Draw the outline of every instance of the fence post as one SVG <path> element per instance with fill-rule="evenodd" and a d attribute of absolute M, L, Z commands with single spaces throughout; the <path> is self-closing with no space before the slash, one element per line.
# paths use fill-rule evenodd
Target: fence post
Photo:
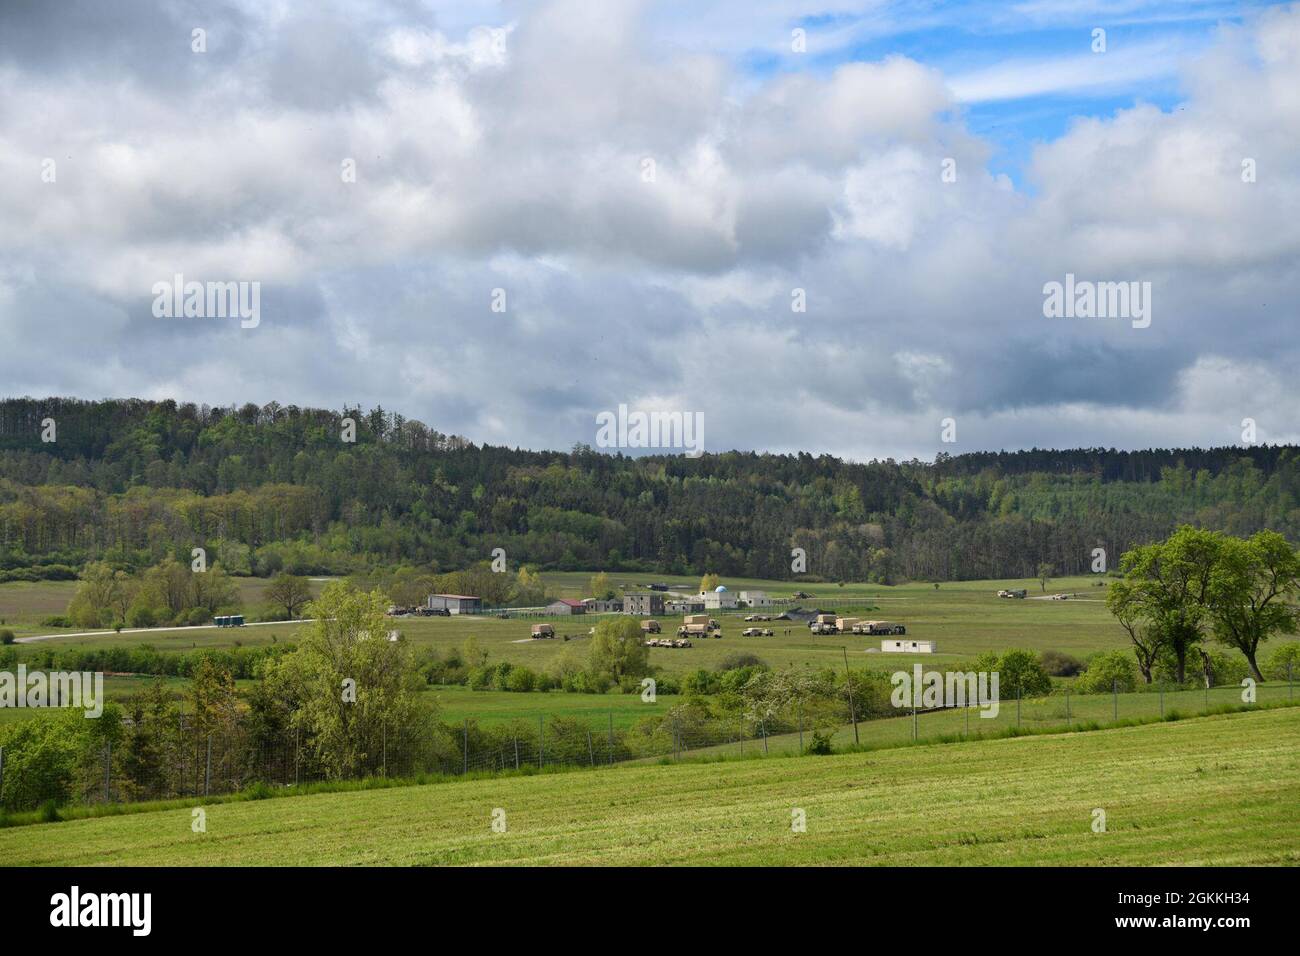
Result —
<path fill-rule="evenodd" d="M 1293 666 L 1289 661 L 1288 666 L 1288 679 L 1289 691 L 1288 696 L 1290 700 L 1293 696 L 1293 692 L 1294 688 L 1292 676 L 1292 668 Z"/>
<path fill-rule="evenodd" d="M 589 726 L 587 731 L 590 765 L 594 767 L 594 753 L 591 730 Z"/>
<path fill-rule="evenodd" d="M 917 711 L 914 699 L 912 709 L 912 738 L 914 742 L 918 739 L 918 722 Z"/>
<path fill-rule="evenodd" d="M 1113 679 L 1113 720 L 1117 722 L 1118 716 L 1118 698 L 1117 679 Z"/>
<path fill-rule="evenodd" d="M 1017 710 L 1016 708 L 1017 721 L 1016 725 L 1018 730 L 1021 726 L 1021 710 L 1022 688 L 1018 687 L 1017 690 Z"/>
<path fill-rule="evenodd" d="M 519 743 L 517 733 L 514 737 L 515 765 L 515 769 L 518 770 L 520 766 Z"/>
<path fill-rule="evenodd" d="M 765 726 L 765 722 L 760 724 L 762 733 L 764 749 L 764 754 L 767 755 L 768 753 L 768 743 L 766 731 Z"/>
<path fill-rule="evenodd" d="M 211 767 L 211 759 L 212 739 L 210 733 L 207 738 L 206 753 L 205 774 L 204 793 L 205 797 L 209 795 L 210 791 Z"/>
<path fill-rule="evenodd" d="M 382 776 L 387 777 L 387 745 L 386 724 L 381 726 L 382 742 Z"/>
<path fill-rule="evenodd" d="M 468 718 L 465 718 L 463 728 L 463 773 L 467 774 L 468 770 Z"/>
<path fill-rule="evenodd" d="M 612 709 L 608 715 L 608 734 L 609 744 L 608 763 L 612 765 L 614 752 L 614 735 L 612 717 Z"/>
<path fill-rule="evenodd" d="M 1071 712 L 1070 693 L 1067 689 L 1066 694 L 1067 725 L 1072 722 Z"/>
<path fill-rule="evenodd" d="M 104 800 L 106 804 L 111 801 L 111 742 L 105 742 L 104 786 Z"/>
<path fill-rule="evenodd" d="M 1163 684 L 1163 683 L 1162 681 L 1158 686 L 1160 710 L 1160 716 L 1163 720 L 1164 716 Z"/>
<path fill-rule="evenodd" d="M 971 707 L 969 703 L 965 709 L 965 735 L 969 737 L 970 725 L 970 715 Z"/>
<path fill-rule="evenodd" d="M 301 782 L 300 775 L 300 728 L 295 728 L 295 786 L 299 786 Z"/>
<path fill-rule="evenodd" d="M 538 720 L 539 726 L 538 763 L 539 770 L 544 767 L 544 716 L 539 714 Z"/>
<path fill-rule="evenodd" d="M 804 749 L 803 727 L 802 712 L 802 706 L 801 702 L 798 708 L 799 732 L 799 751 L 802 756 Z"/>
<path fill-rule="evenodd" d="M 3 799 L 4 755 L 4 748 L 0 745 L 0 808 L 3 808 Z"/>

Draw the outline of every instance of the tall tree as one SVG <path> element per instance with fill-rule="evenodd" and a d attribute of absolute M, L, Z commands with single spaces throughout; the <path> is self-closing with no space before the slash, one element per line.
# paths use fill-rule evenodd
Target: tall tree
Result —
<path fill-rule="evenodd" d="M 1145 608 L 1139 598 L 1140 590 L 1135 583 L 1125 580 L 1113 582 L 1108 589 L 1106 604 L 1129 636 L 1140 671 L 1146 683 L 1152 683 L 1154 667 L 1164 646 L 1164 642 L 1160 630 L 1144 616 Z"/>
<path fill-rule="evenodd" d="M 288 618 L 293 619 L 311 598 L 310 585 L 307 578 L 282 572 L 273 579 L 266 591 L 267 598 L 277 606 L 283 607 Z"/>
<path fill-rule="evenodd" d="M 1300 621 L 1300 611 L 1288 601 L 1300 590 L 1300 556 L 1281 535 L 1271 531 L 1260 531 L 1247 540 L 1229 537 L 1225 539 L 1210 581 L 1209 598 L 1211 622 L 1215 639 L 1244 653 L 1256 681 L 1265 679 L 1257 662 L 1258 646 L 1275 633 L 1294 634 Z"/>
<path fill-rule="evenodd" d="M 1180 684 L 1185 680 L 1188 653 L 1204 639 L 1210 613 L 1209 605 L 1211 580 L 1224 540 L 1223 534 L 1183 525 L 1166 541 L 1133 549 L 1122 556 L 1120 567 L 1124 580 L 1131 588 L 1129 599 L 1135 604 L 1131 611 L 1158 633 L 1175 658 L 1175 677 Z"/>

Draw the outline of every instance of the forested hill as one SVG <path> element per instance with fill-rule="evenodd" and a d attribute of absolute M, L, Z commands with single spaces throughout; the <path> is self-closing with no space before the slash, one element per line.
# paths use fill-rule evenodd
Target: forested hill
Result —
<path fill-rule="evenodd" d="M 0 570 L 80 565 L 91 557 L 137 568 L 203 544 L 233 573 L 332 573 L 403 562 L 450 570 L 489 558 L 492 548 L 505 548 L 509 562 L 555 569 L 641 569 L 669 574 L 704 573 L 791 578 L 791 548 L 806 549 L 809 573 L 821 578 L 887 581 L 1027 576 L 1047 562 L 1060 574 L 1087 571 L 1093 547 L 1105 547 L 1112 563 L 1125 548 L 1165 535 L 1183 521 L 1241 534 L 1268 527 L 1300 539 L 1300 463 L 1295 446 L 1122 452 L 1100 449 L 945 455 L 935 461 L 849 463 L 829 456 L 729 453 L 628 458 L 579 446 L 570 452 L 533 452 L 475 444 L 382 409 L 330 411 L 277 405 L 222 408 L 138 400 L 17 399 L 0 402 Z M 356 420 L 355 443 L 340 440 L 345 416 Z"/>

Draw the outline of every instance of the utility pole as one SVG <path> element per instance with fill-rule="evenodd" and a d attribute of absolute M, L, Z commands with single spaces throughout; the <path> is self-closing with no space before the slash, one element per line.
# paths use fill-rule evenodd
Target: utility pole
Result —
<path fill-rule="evenodd" d="M 851 672 L 849 668 L 846 646 L 842 646 L 842 650 L 846 671 L 846 679 L 850 705 L 851 717 L 854 729 L 855 745 L 860 743 L 853 692 L 851 676 Z"/>

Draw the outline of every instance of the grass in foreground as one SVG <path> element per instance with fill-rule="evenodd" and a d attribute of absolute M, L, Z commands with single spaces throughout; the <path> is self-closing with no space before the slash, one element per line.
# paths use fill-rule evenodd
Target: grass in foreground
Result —
<path fill-rule="evenodd" d="M 0 858 L 13 865 L 522 864 L 1290 864 L 1300 863 L 1300 818 L 1293 812 L 1300 779 L 1300 710 L 1288 708 L 1093 732 L 914 747 L 861 754 L 626 768 L 213 805 L 207 809 L 207 834 L 194 834 L 188 808 L 0 830 Z M 797 807 L 807 815 L 807 833 L 792 833 L 791 814 Z M 505 810 L 508 832 L 493 833 L 490 824 L 495 808 Z M 1092 832 L 1093 809 L 1107 811 L 1107 833 Z"/>

